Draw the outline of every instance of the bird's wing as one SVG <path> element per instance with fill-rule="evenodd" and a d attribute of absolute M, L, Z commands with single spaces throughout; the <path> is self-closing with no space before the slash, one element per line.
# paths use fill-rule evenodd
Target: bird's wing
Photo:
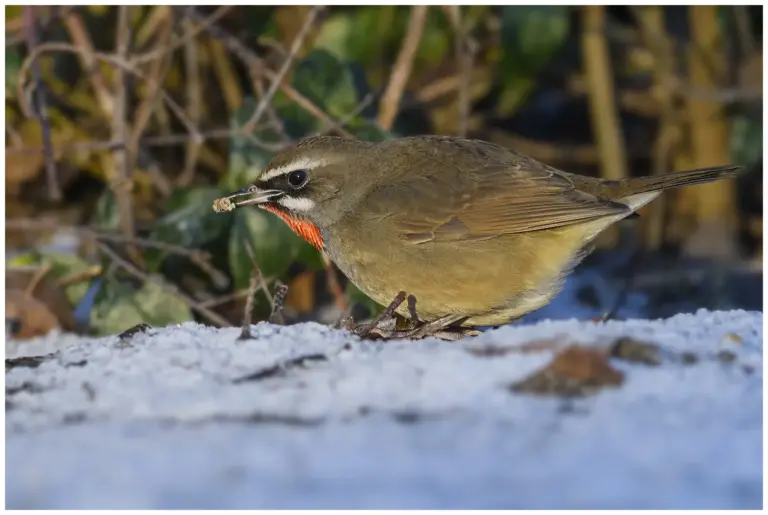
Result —
<path fill-rule="evenodd" d="M 382 222 L 393 224 L 396 231 L 407 241 L 414 243 L 482 240 L 506 234 L 522 233 L 565 226 L 606 216 L 629 213 L 630 209 L 626 205 L 602 198 L 578 189 L 568 175 L 535 162 L 523 160 L 509 165 L 484 167 L 470 171 L 456 169 L 430 175 L 400 180 L 396 183 L 376 188 L 365 201 L 367 214 Z"/>

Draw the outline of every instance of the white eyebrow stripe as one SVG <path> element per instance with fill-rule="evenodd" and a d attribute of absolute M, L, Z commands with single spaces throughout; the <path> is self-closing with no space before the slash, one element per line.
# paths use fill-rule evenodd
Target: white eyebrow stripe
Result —
<path fill-rule="evenodd" d="M 288 196 L 285 196 L 278 199 L 277 202 L 288 209 L 299 212 L 308 212 L 312 210 L 315 206 L 315 202 L 308 198 L 304 197 L 297 198 Z"/>
<path fill-rule="evenodd" d="M 286 165 L 272 169 L 262 175 L 259 179 L 262 181 L 266 181 L 275 177 L 289 173 L 293 171 L 302 169 L 309 170 L 327 165 L 327 160 L 323 159 L 311 159 L 307 157 L 302 157 Z"/>

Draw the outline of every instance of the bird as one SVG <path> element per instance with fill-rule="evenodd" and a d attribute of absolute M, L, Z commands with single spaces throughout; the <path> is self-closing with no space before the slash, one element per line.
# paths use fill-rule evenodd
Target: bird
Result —
<path fill-rule="evenodd" d="M 279 217 L 308 242 L 327 254 L 336 267 L 367 296 L 385 307 L 394 299 L 401 301 L 390 309 L 414 323 L 433 322 L 432 329 L 456 328 L 460 334 L 478 334 L 477 328 L 504 325 L 548 304 L 563 288 L 564 280 L 591 250 L 591 243 L 604 229 L 626 218 L 670 188 L 684 187 L 734 177 L 740 167 L 728 165 L 658 175 L 611 180 L 567 173 L 505 147 L 485 141 L 448 136 L 419 135 L 374 142 L 330 136 L 311 136 L 276 154 L 251 185 L 215 202 L 214 210 L 222 212 L 246 206 L 257 206 Z M 404 305 L 402 292 L 408 292 L 408 306 Z"/>

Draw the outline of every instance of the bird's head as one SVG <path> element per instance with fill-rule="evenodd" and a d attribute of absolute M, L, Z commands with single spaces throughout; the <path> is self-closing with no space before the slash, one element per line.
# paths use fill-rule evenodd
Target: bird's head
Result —
<path fill-rule="evenodd" d="M 253 184 L 227 197 L 233 207 L 253 205 L 274 213 L 284 220 L 289 226 L 315 246 L 322 247 L 321 229 L 336 222 L 366 194 L 372 178 L 365 171 L 370 169 L 367 160 L 374 144 L 360 141 L 333 137 L 319 136 L 304 140 L 292 147 L 282 151 L 269 162 Z"/>

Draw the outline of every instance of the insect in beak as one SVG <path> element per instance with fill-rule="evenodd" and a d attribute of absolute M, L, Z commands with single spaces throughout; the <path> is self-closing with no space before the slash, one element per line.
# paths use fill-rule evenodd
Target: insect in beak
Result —
<path fill-rule="evenodd" d="M 238 207 L 262 204 L 281 196 L 283 192 L 279 190 L 263 190 L 254 185 L 251 185 L 232 194 L 222 198 L 216 199 L 213 204 L 214 211 L 219 212 L 224 212 L 231 211 Z M 250 197 L 239 200 L 237 200 L 243 197 Z"/>

